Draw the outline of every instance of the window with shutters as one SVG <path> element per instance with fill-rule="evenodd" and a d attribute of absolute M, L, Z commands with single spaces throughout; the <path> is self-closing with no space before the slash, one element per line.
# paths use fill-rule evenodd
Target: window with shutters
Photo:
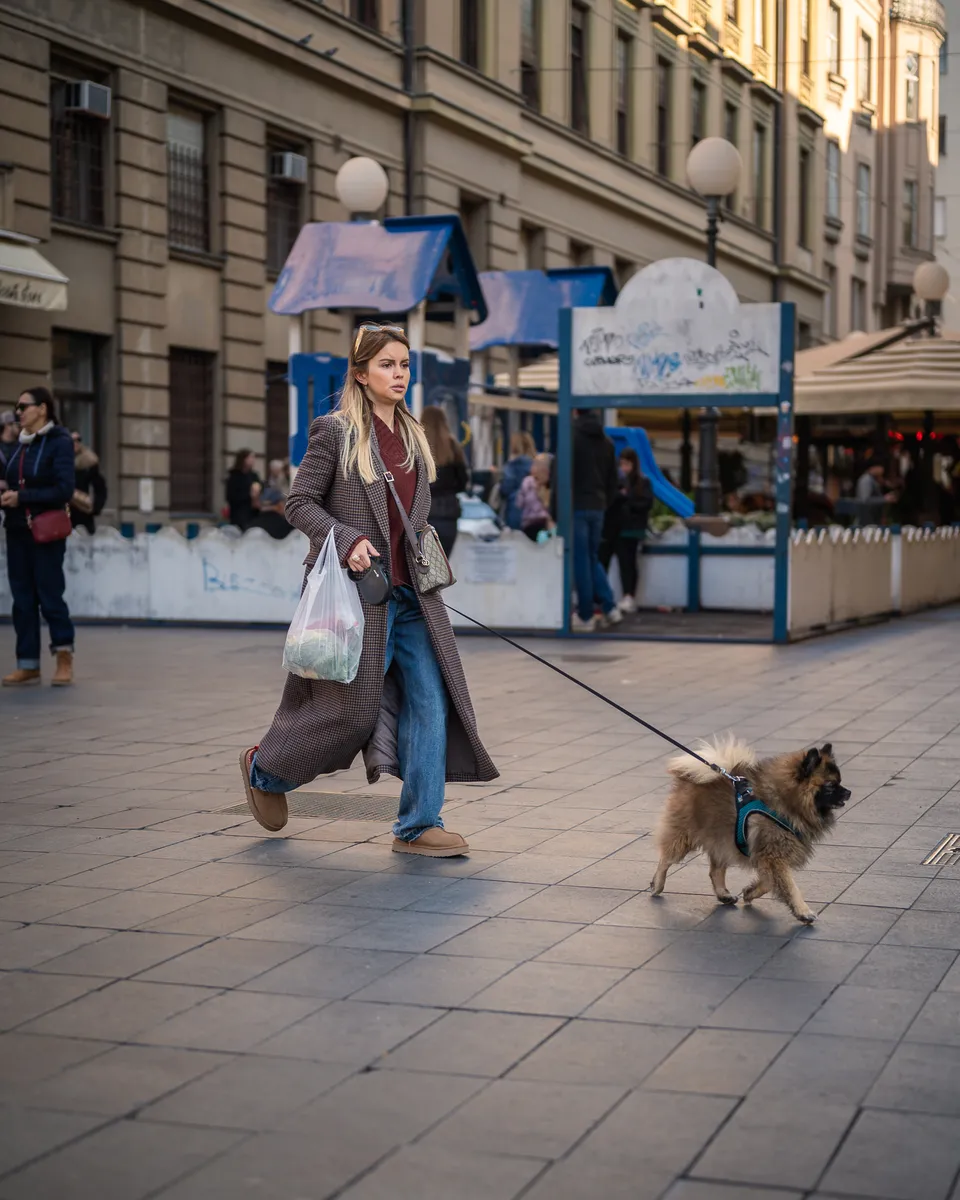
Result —
<path fill-rule="evenodd" d="M 96 116 L 67 109 L 68 87 L 77 80 L 88 77 L 88 72 L 70 71 L 69 78 L 50 77 L 50 118 L 51 211 L 54 218 L 86 226 L 101 227 L 105 225 L 106 170 L 109 121 Z"/>
<path fill-rule="evenodd" d="M 482 24 L 483 12 L 482 0 L 460 0 L 460 60 L 466 65 L 476 69 L 481 69 Z"/>
<path fill-rule="evenodd" d="M 866 294 L 866 285 L 864 281 L 854 277 L 851 281 L 851 331 L 867 331 Z"/>
<path fill-rule="evenodd" d="M 633 59 L 633 39 L 622 31 L 618 31 L 616 43 L 617 56 L 616 61 L 617 83 L 616 104 L 616 147 L 619 154 L 629 156 L 631 149 L 631 126 L 630 113 L 632 93 L 631 78 Z"/>
<path fill-rule="evenodd" d="M 829 221 L 839 221 L 841 217 L 841 152 L 839 142 L 829 139 L 826 143 L 826 180 L 827 184 L 826 203 L 826 216 Z"/>
<path fill-rule="evenodd" d="M 798 164 L 798 186 L 799 190 L 798 205 L 798 243 L 801 247 L 810 249 L 811 243 L 812 174 L 812 150 L 808 147 L 804 146 L 799 149 Z"/>
<path fill-rule="evenodd" d="M 800 36 L 801 40 L 801 69 L 804 75 L 809 77 L 811 73 L 811 11 L 810 6 L 811 0 L 801 0 L 800 22 L 801 26 Z"/>
<path fill-rule="evenodd" d="M 738 146 L 739 136 L 740 109 L 738 105 L 728 102 L 724 106 L 724 138 L 734 146 Z M 735 209 L 735 193 L 732 193 L 724 198 L 724 207 L 732 213 Z"/>
<path fill-rule="evenodd" d="M 856 232 L 858 237 L 867 238 L 871 236 L 870 204 L 871 200 L 871 167 L 865 163 L 859 163 L 857 168 L 856 219 Z"/>
<path fill-rule="evenodd" d="M 530 108 L 538 110 L 540 105 L 540 0 L 521 0 L 520 14 L 521 18 L 521 92 L 525 102 Z"/>
<path fill-rule="evenodd" d="M 168 238 L 171 246 L 182 250 L 204 252 L 210 250 L 210 204 L 206 115 L 184 108 L 177 107 L 169 110 L 167 118 L 168 184 Z"/>
<path fill-rule="evenodd" d="M 918 54 L 911 52 L 906 55 L 905 66 L 905 117 L 907 121 L 917 121 L 919 117 L 920 71 L 920 58 Z"/>
<path fill-rule="evenodd" d="M 70 431 L 79 433 L 84 444 L 97 452 L 101 452 L 101 434 L 103 419 L 103 375 L 101 369 L 105 340 L 81 333 L 53 329 L 52 334 L 52 382 L 59 405 L 61 423 Z"/>
<path fill-rule="evenodd" d="M 705 134 L 707 88 L 703 82 L 695 79 L 692 84 L 691 111 L 691 148 L 701 141 Z"/>
<path fill-rule="evenodd" d="M 275 157 L 291 150 L 295 153 L 303 154 L 303 147 L 294 148 L 286 144 L 268 142 L 266 162 L 267 168 L 266 214 L 267 222 L 267 270 L 270 275 L 278 275 L 283 268 L 303 223 L 306 186 L 302 183 L 279 177 L 276 171 L 277 161 Z"/>
<path fill-rule="evenodd" d="M 904 247 L 913 249 L 918 247 L 918 198 L 919 190 L 917 180 L 905 180 L 903 188 L 902 221 L 902 243 Z"/>
<path fill-rule="evenodd" d="M 766 228 L 767 216 L 767 181 L 768 159 L 768 127 L 764 124 L 755 124 L 754 128 L 753 147 L 753 217 L 755 225 Z"/>
<path fill-rule="evenodd" d="M 827 64 L 829 73 L 837 76 L 841 76 L 841 31 L 842 19 L 840 6 L 834 3 L 829 3 L 826 35 L 827 47 Z"/>
<path fill-rule="evenodd" d="M 587 73 L 587 29 L 589 13 L 581 4 L 574 2 L 571 11 L 570 36 L 570 101 L 571 125 L 578 133 L 589 134 L 588 88 Z"/>
<path fill-rule="evenodd" d="M 657 61 L 656 161 L 658 174 L 668 176 L 670 168 L 670 98 L 672 78 L 672 63 L 661 56 Z"/>
<path fill-rule="evenodd" d="M 169 352 L 170 406 L 170 511 L 179 514 L 207 514 L 213 511 L 214 360 L 212 354 L 187 349 L 171 348 Z"/>
<path fill-rule="evenodd" d="M 872 52 L 872 39 L 866 32 L 860 31 L 858 67 L 858 101 L 867 103 L 871 102 L 873 89 L 872 74 L 873 57 Z"/>
<path fill-rule="evenodd" d="M 380 28 L 379 0 L 350 0 L 350 17 L 356 22 L 376 31 Z"/>

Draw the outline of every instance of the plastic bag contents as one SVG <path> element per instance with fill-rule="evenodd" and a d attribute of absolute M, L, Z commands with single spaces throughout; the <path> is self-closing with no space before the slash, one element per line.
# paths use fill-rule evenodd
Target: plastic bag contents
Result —
<path fill-rule="evenodd" d="M 331 531 L 309 576 L 286 638 L 283 657 L 283 669 L 305 679 L 350 683 L 357 675 L 363 643 L 364 617 L 356 585 L 340 565 L 333 536 Z"/>

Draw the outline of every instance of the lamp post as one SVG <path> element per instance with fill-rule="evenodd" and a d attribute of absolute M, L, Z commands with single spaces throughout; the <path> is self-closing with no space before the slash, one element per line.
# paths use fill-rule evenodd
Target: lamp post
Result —
<path fill-rule="evenodd" d="M 716 267 L 717 241 L 721 216 L 721 200 L 736 190 L 742 169 L 742 160 L 737 148 L 725 138 L 712 137 L 700 140 L 690 152 L 687 161 L 687 174 L 690 185 L 705 199 L 707 208 L 707 262 L 710 267 Z M 719 409 L 711 406 L 701 410 L 699 422 L 700 449 L 696 508 L 702 515 L 716 516 L 720 512 L 720 487 L 718 451 Z"/>
<path fill-rule="evenodd" d="M 930 324 L 930 336 L 937 336 L 936 320 L 940 315 L 942 302 L 949 289 L 950 277 L 946 269 L 935 260 L 919 264 L 914 273 L 913 286 L 915 294 L 924 304 L 926 316 Z M 932 409 L 924 412 L 923 436 L 921 444 L 922 462 L 922 493 L 923 515 L 926 519 L 935 519 L 936 506 L 936 490 L 933 471 L 933 439 L 934 415 Z"/>

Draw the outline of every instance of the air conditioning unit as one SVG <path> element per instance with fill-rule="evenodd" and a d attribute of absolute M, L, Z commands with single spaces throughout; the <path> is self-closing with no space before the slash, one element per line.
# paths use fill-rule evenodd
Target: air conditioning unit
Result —
<path fill-rule="evenodd" d="M 76 112 L 103 119 L 109 119 L 111 115 L 112 93 L 110 87 L 91 81 L 74 81 L 66 85 L 65 111 Z"/>
<path fill-rule="evenodd" d="M 270 178 L 276 180 L 283 180 L 300 184 L 306 184 L 308 176 L 308 162 L 306 156 L 293 152 L 277 152 L 270 155 Z"/>

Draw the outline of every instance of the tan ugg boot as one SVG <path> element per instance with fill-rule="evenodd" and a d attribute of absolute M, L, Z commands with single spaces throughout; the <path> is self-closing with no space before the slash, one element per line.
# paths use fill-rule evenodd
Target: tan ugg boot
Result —
<path fill-rule="evenodd" d="M 2 687 L 22 687 L 40 683 L 41 674 L 39 669 L 26 669 L 18 668 L 3 678 L 2 683 Z"/>
<path fill-rule="evenodd" d="M 57 650 L 56 655 L 56 670 L 50 684 L 55 687 L 63 687 L 73 685 L 73 653 L 68 650 Z"/>

